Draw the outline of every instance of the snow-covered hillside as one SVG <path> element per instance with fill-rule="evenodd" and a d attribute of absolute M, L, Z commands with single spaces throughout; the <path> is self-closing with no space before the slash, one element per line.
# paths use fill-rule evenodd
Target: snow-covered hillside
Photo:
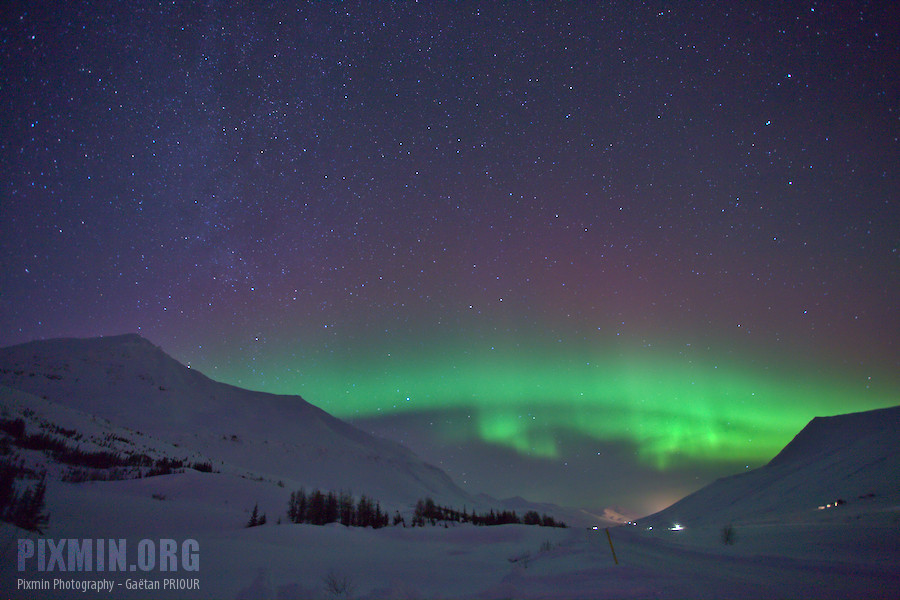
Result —
<path fill-rule="evenodd" d="M 28 393 L 0 385 L 0 421 L 6 430 L 17 421 L 22 425 L 21 436 L 29 435 L 34 439 L 17 455 L 23 466 L 33 473 L 46 472 L 49 478 L 67 481 L 135 478 L 157 472 L 170 471 L 173 464 L 212 470 L 212 464 L 208 457 L 200 453 L 162 440 L 148 434 L 116 426 L 106 420 Z M 63 447 L 79 452 L 79 456 L 60 456 Z M 98 453 L 110 454 L 105 461 Z M 8 435 L 0 434 L 0 439 L 8 440 Z"/>
<path fill-rule="evenodd" d="M 34 474 L 47 467 L 46 509 L 51 519 L 40 535 L 0 522 L 0 596 L 14 598 L 253 598 L 368 598 L 900 598 L 900 477 L 900 407 L 812 421 L 768 466 L 718 481 L 664 511 L 620 528 L 562 528 L 518 525 L 479 527 L 467 523 L 371 528 L 290 523 L 286 516 L 290 493 L 301 486 L 371 495 L 389 510 L 406 508 L 426 495 L 448 505 L 488 508 L 494 499 L 470 495 L 400 446 L 365 434 L 295 397 L 261 394 L 219 384 L 181 365 L 141 337 L 122 336 L 97 340 L 56 340 L 0 349 L 0 451 Z M 110 451 L 124 461 L 145 456 L 151 465 L 129 466 L 109 480 L 67 476 L 71 468 L 48 451 L 22 441 L 42 441 L 44 434 L 86 454 Z M 86 544 L 99 556 L 112 541 L 124 550 L 124 568 L 84 566 Z M 494 508 L 555 511 L 515 497 Z M 84 594 L 75 584 L 109 582 L 111 592 Z M 265 526 L 245 527 L 254 506 L 269 516 Z M 134 477 L 173 462 L 184 465 L 168 474 Z M 178 581 L 191 587 L 165 590 L 165 581 Z M 149 566 L 141 558 L 141 547 L 159 562 Z M 180 554 L 164 554 L 163 544 L 179 545 Z M 172 559 L 175 570 L 161 570 L 164 555 Z M 56 581 L 68 582 L 70 589 L 56 589 Z"/>
<path fill-rule="evenodd" d="M 840 515 L 876 512 L 900 503 L 900 406 L 852 414 L 814 418 L 768 465 L 752 471 L 720 479 L 660 512 L 640 520 L 639 526 L 669 527 L 676 523 L 688 527 L 794 521 L 801 522 Z"/>
<path fill-rule="evenodd" d="M 471 503 L 471 498 L 440 470 L 425 463 L 401 445 L 369 435 L 311 405 L 298 396 L 283 396 L 249 391 L 213 381 L 195 370 L 185 367 L 140 336 L 130 334 L 103 338 L 41 341 L 0 349 L 0 385 L 109 421 L 113 425 L 137 431 L 208 457 L 217 469 L 226 466 L 246 469 L 256 475 L 294 487 L 348 490 L 380 499 L 385 504 L 401 507 L 427 495 L 452 506 Z"/>

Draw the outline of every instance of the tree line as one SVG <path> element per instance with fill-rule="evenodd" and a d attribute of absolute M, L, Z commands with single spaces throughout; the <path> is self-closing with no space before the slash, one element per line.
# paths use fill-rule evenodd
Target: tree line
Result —
<path fill-rule="evenodd" d="M 144 453 L 121 453 L 109 450 L 84 450 L 77 446 L 71 445 L 65 440 L 44 432 L 28 434 L 23 418 L 12 420 L 0 419 L 0 432 L 6 433 L 13 445 L 25 450 L 37 450 L 52 457 L 56 462 L 70 466 L 112 472 L 119 468 L 133 469 L 133 477 L 148 477 L 181 472 L 187 467 L 206 472 L 213 472 L 213 465 L 209 462 L 196 462 L 189 464 L 186 459 L 179 459 L 167 457 L 153 458 Z M 54 426 L 54 430 L 66 436 L 81 440 L 81 435 L 74 431 Z M 125 440 L 117 436 L 107 436 L 107 442 L 116 439 Z M 69 480 L 78 480 L 78 477 L 70 477 Z M 124 478 L 124 473 L 119 473 Z"/>
<path fill-rule="evenodd" d="M 566 527 L 565 523 L 557 520 L 546 514 L 541 515 L 536 511 L 527 511 L 522 517 L 518 516 L 515 510 L 511 511 L 506 510 L 496 511 L 492 508 L 486 513 L 468 512 L 466 508 L 461 511 L 436 504 L 432 498 L 428 497 L 417 502 L 413 518 L 413 526 L 424 526 L 427 522 L 434 526 L 439 522 L 449 522 L 470 523 L 480 526 L 489 526 L 509 524 L 516 524 L 535 525 L 549 527 Z"/>
<path fill-rule="evenodd" d="M 382 510 L 380 504 L 364 495 L 357 500 L 348 492 L 323 492 L 317 489 L 307 494 L 302 488 L 291 494 L 288 506 L 288 519 L 293 523 L 304 523 L 319 525 L 337 522 L 349 527 L 368 527 L 379 528 L 387 526 L 390 521 L 389 515 Z"/>
<path fill-rule="evenodd" d="M 317 489 L 308 493 L 302 488 L 290 494 L 287 515 L 289 522 L 322 525 L 338 522 L 349 527 L 367 527 L 380 528 L 390 525 L 406 527 L 406 519 L 397 511 L 392 518 L 381 508 L 380 503 L 364 495 L 357 500 L 348 492 L 323 492 Z M 565 523 L 545 514 L 540 514 L 536 511 L 528 511 L 521 517 L 514 511 L 495 511 L 491 509 L 486 513 L 470 512 L 465 508 L 461 511 L 436 504 L 432 498 L 426 497 L 416 503 L 411 525 L 423 527 L 427 524 L 436 525 L 440 522 L 446 524 L 450 522 L 469 523 L 480 526 L 511 524 L 535 525 L 549 527 L 566 527 Z M 251 526 L 265 523 L 265 516 L 255 518 L 251 517 Z M 254 515 L 258 514 L 254 506 Z"/>

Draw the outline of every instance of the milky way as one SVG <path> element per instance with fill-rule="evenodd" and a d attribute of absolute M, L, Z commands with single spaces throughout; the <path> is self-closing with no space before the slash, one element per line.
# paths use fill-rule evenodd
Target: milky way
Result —
<path fill-rule="evenodd" d="M 617 501 L 606 485 L 568 492 L 587 467 L 612 482 L 633 467 L 660 476 L 660 488 L 685 490 L 719 474 L 767 461 L 811 418 L 898 403 L 898 125 L 898 9 L 891 3 L 691 3 L 683 7 L 622 4 L 314 3 L 295 9 L 216 5 L 77 2 L 51 8 L 13 2 L 2 24 L 0 234 L 0 345 L 43 338 L 139 332 L 183 362 L 221 381 L 278 393 L 292 393 L 380 433 L 403 439 L 450 471 L 498 494 L 513 493 L 529 476 L 492 486 L 489 462 L 579 473 L 529 490 L 536 498 L 585 503 Z M 683 474 L 680 483 L 661 477 L 667 470 Z"/>

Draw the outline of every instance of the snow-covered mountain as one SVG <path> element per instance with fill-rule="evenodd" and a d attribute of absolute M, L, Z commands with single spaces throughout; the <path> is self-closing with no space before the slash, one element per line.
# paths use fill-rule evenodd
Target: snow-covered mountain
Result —
<path fill-rule="evenodd" d="M 645 527 L 670 527 L 677 523 L 683 526 L 713 526 L 734 523 L 800 522 L 842 513 L 857 515 L 895 509 L 900 500 L 900 406 L 889 408 L 830 417 L 816 417 L 775 457 L 764 467 L 718 480 L 660 512 L 639 520 L 638 525 Z"/>
<path fill-rule="evenodd" d="M 548 510 L 515 497 L 498 507 L 489 496 L 470 496 L 404 448 L 358 431 L 297 398 L 255 393 L 214 382 L 178 363 L 137 335 L 94 340 L 56 340 L 0 349 L 0 448 L 13 453 L 12 462 L 30 472 L 16 484 L 34 486 L 41 466 L 49 466 L 45 511 L 51 516 L 40 537 L 66 545 L 60 563 L 73 565 L 68 571 L 81 571 L 72 542 L 115 540 L 126 549 L 127 568 L 61 573 L 67 569 L 45 569 L 37 551 L 19 568 L 17 539 L 39 543 L 34 534 L 0 521 L 0 590 L 6 598 L 85 598 L 79 587 L 54 588 L 57 582 L 110 582 L 108 598 L 900 598 L 900 408 L 814 420 L 765 468 L 723 479 L 657 514 L 638 521 L 639 527 L 563 528 L 503 525 L 496 528 L 454 523 L 449 526 L 367 528 L 292 523 L 285 519 L 289 493 L 301 485 L 361 493 L 382 500 L 382 507 L 402 509 L 421 496 L 458 506 Z M 119 456 L 147 456 L 154 461 L 177 459 L 189 467 L 163 476 L 60 481 L 70 465 L 24 440 L 58 439 L 87 453 L 110 451 Z M 195 543 L 201 570 L 187 570 L 183 551 L 174 572 L 161 567 L 163 542 Z M 141 563 L 140 547 L 160 550 L 160 566 Z M 269 516 L 266 526 L 245 527 L 256 505 Z M 718 538 L 721 525 L 735 524 L 737 542 L 725 544 Z M 165 581 L 197 583 L 185 588 L 165 588 Z M 197 463 L 212 463 L 213 470 L 189 468 Z"/>
<path fill-rule="evenodd" d="M 132 334 L 111 337 L 38 341 L 0 349 L 0 385 L 11 389 L 0 390 L 0 396 L 10 399 L 14 391 L 42 399 L 46 416 L 65 413 L 69 423 L 74 413 L 107 419 L 109 423 L 159 440 L 163 446 L 180 448 L 183 455 L 206 456 L 216 468 L 245 469 L 249 476 L 283 482 L 290 490 L 304 486 L 326 490 L 347 490 L 372 497 L 398 509 L 428 495 L 448 505 L 472 504 L 472 499 L 441 470 L 425 463 L 402 445 L 369 435 L 297 397 L 250 391 L 213 381 L 194 369 L 187 368 L 142 337 Z M 62 407 L 54 411 L 51 407 L 54 403 Z"/>

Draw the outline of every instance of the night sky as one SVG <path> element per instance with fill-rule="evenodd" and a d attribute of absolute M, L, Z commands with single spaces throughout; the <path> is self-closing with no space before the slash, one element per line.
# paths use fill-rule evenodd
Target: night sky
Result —
<path fill-rule="evenodd" d="M 640 513 L 655 510 L 716 477 L 766 463 L 810 418 L 900 403 L 900 252 L 900 142 L 900 6 L 895 2 L 319 3 L 268 8 L 187 2 L 5 3 L 0 28 L 0 346 L 46 338 L 138 332 L 179 360 L 220 381 L 271 392 L 296 394 L 338 416 L 402 441 L 474 490 L 596 508 L 613 504 Z"/>

